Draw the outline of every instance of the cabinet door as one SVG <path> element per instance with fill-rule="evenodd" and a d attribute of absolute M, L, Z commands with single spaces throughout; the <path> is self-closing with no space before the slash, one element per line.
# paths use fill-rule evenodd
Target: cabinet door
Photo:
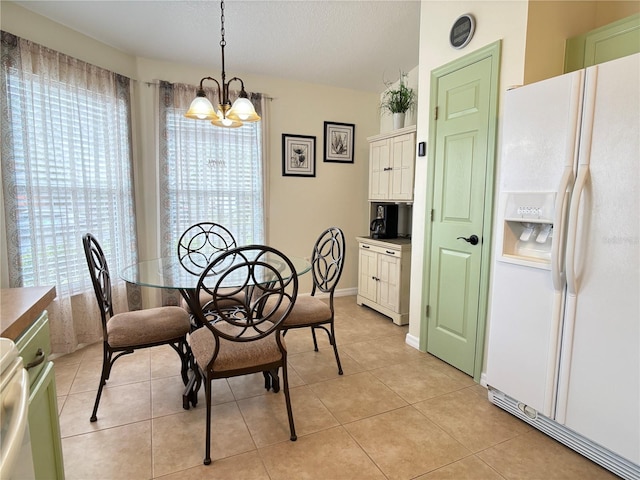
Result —
<path fill-rule="evenodd" d="M 29 428 L 36 479 L 64 479 L 64 473 L 61 440 L 58 417 L 54 369 L 53 363 L 49 361 L 45 363 L 44 367 L 35 383 L 31 385 L 31 391 L 29 405 Z"/>
<path fill-rule="evenodd" d="M 390 154 L 390 143 L 388 139 L 384 139 L 370 143 L 370 173 L 369 200 L 384 200 L 388 198 L 389 182 Z"/>
<path fill-rule="evenodd" d="M 401 135 L 392 139 L 391 176 L 389 183 L 389 199 L 394 200 L 413 200 L 414 172 L 415 146 L 415 133 Z"/>
<path fill-rule="evenodd" d="M 564 72 L 566 73 L 640 52 L 640 14 L 636 14 L 601 27 L 581 35 L 570 38 L 566 41 L 565 52 L 565 65 Z"/>
<path fill-rule="evenodd" d="M 366 249 L 366 247 L 361 247 L 359 251 L 359 274 L 358 291 L 359 295 L 372 301 L 376 302 L 377 278 L 377 261 L 378 254 Z"/>
<path fill-rule="evenodd" d="M 377 303 L 395 312 L 400 312 L 399 298 L 400 300 L 400 257 L 393 254 L 378 254 L 378 298 Z"/>

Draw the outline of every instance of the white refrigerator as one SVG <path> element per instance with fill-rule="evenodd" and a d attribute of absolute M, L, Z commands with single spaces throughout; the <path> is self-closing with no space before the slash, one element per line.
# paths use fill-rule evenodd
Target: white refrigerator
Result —
<path fill-rule="evenodd" d="M 640 53 L 508 91 L 505 97 L 495 234 L 496 239 L 492 265 L 486 378 L 490 401 L 624 478 L 640 479 L 640 167 Z"/>

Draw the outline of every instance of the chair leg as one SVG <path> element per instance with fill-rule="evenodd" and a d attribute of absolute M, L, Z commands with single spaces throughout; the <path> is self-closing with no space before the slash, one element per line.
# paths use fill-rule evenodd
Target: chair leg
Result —
<path fill-rule="evenodd" d="M 263 371 L 264 381 L 265 388 L 267 391 L 270 390 L 271 386 L 271 376 L 269 372 L 267 371 Z"/>
<path fill-rule="evenodd" d="M 179 356 L 181 361 L 181 374 L 184 385 L 187 385 L 189 381 L 188 371 L 189 369 L 189 360 L 191 356 L 190 348 L 185 337 L 175 344 L 171 343 L 170 345 L 176 352 Z"/>
<path fill-rule="evenodd" d="M 100 382 L 93 409 L 92 414 L 90 418 L 90 422 L 97 422 L 97 412 L 102 392 L 110 373 L 111 367 L 111 353 L 105 344 L 103 347 L 103 363 L 101 377 Z"/>
<path fill-rule="evenodd" d="M 278 393 L 280 390 L 280 382 L 278 372 L 278 368 L 271 370 L 267 373 L 270 378 L 270 385 L 274 393 Z"/>
<path fill-rule="evenodd" d="M 202 383 L 202 376 L 200 370 L 193 360 L 192 367 L 192 371 L 194 372 L 194 376 L 193 376 L 195 380 L 194 385 L 190 393 L 190 400 L 192 407 L 196 407 L 198 400 L 198 394 L 200 387 Z"/>
<path fill-rule="evenodd" d="M 286 357 L 285 357 L 282 368 L 283 386 L 290 429 L 290 441 L 296 441 L 297 439 L 291 405 L 290 395 L 288 381 L 288 377 L 286 361 Z"/>
<path fill-rule="evenodd" d="M 311 327 L 312 334 L 314 346 L 314 351 L 318 351 L 317 339 L 316 336 L 315 327 Z"/>
<path fill-rule="evenodd" d="M 206 410 L 206 428 L 205 451 L 205 457 L 203 461 L 204 465 L 209 465 L 211 462 L 210 452 L 211 444 L 211 397 L 212 381 L 206 373 L 204 378 L 205 388 Z"/>
<path fill-rule="evenodd" d="M 186 386 L 189 380 L 189 374 L 188 376 L 189 368 L 189 362 L 192 355 L 188 343 L 185 338 L 180 341 L 180 354 L 179 354 L 181 361 L 181 374 L 183 382 Z"/>
<path fill-rule="evenodd" d="M 343 375 L 343 373 L 337 347 L 337 343 L 335 337 L 335 335 L 334 324 L 332 320 L 331 325 L 330 343 L 332 344 L 338 368 L 338 371 L 339 375 Z"/>
<path fill-rule="evenodd" d="M 343 373 L 337 347 L 337 343 L 335 339 L 335 333 L 334 324 L 333 320 L 331 320 L 329 329 L 323 325 L 311 327 L 314 341 L 315 351 L 318 351 L 316 339 L 316 329 L 321 329 L 325 331 L 328 337 L 329 343 L 332 345 L 336 359 L 338 370 L 339 375 L 342 375 Z"/>

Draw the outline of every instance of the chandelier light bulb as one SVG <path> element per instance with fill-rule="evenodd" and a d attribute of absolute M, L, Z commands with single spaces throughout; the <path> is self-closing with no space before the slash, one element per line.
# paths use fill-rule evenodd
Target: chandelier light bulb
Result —
<path fill-rule="evenodd" d="M 215 110 L 213 106 L 209 100 L 204 96 L 204 92 L 202 92 L 202 96 L 198 95 L 192 102 L 189 109 L 185 115 L 188 119 L 189 118 L 201 120 L 210 120 L 215 118 L 216 114 Z"/>
<path fill-rule="evenodd" d="M 239 96 L 235 101 L 231 109 L 227 114 L 228 117 L 238 121 L 247 122 L 254 122 L 260 120 L 261 117 L 257 114 L 253 105 L 251 101 L 247 97 Z"/>

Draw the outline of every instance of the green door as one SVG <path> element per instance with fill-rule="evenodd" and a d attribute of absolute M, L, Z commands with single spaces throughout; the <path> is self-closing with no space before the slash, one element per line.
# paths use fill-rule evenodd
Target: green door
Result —
<path fill-rule="evenodd" d="M 493 128 L 489 125 L 493 115 L 492 102 L 497 101 L 492 96 L 492 57 L 486 57 L 437 78 L 437 117 L 435 125 L 433 200 L 428 311 L 427 351 L 472 376 L 476 365 L 476 349 L 481 300 L 481 285 L 483 262 L 483 249 L 488 249 L 488 242 L 483 242 L 485 227 L 485 214 L 486 202 L 491 202 L 492 194 L 487 189 L 487 164 L 493 161 Z M 477 244 L 471 236 L 477 236 Z"/>

